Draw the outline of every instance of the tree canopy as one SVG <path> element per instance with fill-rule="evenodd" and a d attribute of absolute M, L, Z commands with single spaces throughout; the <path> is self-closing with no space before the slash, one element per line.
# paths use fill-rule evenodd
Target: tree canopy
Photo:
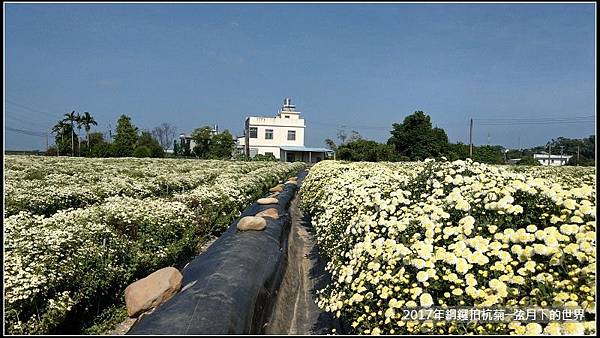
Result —
<path fill-rule="evenodd" d="M 132 156 L 134 150 L 137 142 L 138 136 L 138 128 L 133 125 L 131 121 L 131 118 L 125 115 L 121 115 L 117 122 L 116 132 L 115 139 L 113 144 L 114 150 L 114 155 L 118 157 L 125 157 Z"/>
<path fill-rule="evenodd" d="M 422 111 L 418 111 L 406 117 L 402 124 L 393 123 L 392 136 L 388 139 L 388 144 L 393 146 L 398 155 L 405 156 L 413 160 L 423 160 L 430 157 L 438 157 L 442 156 L 446 153 L 448 146 L 448 138 L 444 130 L 440 128 L 432 126 L 430 117 Z"/>

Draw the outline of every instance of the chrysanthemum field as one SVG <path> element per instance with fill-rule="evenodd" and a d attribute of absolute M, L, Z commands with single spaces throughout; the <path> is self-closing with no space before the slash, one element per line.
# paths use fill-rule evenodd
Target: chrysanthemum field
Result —
<path fill-rule="evenodd" d="M 153 159 L 118 158 L 114 159 L 96 159 L 28 156 L 5 156 L 4 267 L 5 324 L 7 334 L 35 334 L 79 332 L 109 305 L 122 298 L 124 288 L 130 283 L 159 268 L 171 265 L 193 255 L 202 238 L 220 234 L 240 212 L 277 182 L 295 174 L 305 166 L 301 163 L 243 162 L 209 160 Z"/>
<path fill-rule="evenodd" d="M 324 161 L 312 167 L 301 188 L 302 208 L 311 215 L 320 252 L 328 262 L 327 269 L 332 275 L 332 283 L 319 292 L 318 307 L 344 320 L 355 334 L 595 334 L 596 230 L 595 169 L 575 167 L 517 167 L 485 165 L 469 161 L 428 161 L 407 163 L 350 163 Z M 585 310 L 585 320 L 578 322 L 525 323 L 516 321 L 490 323 L 446 321 L 418 321 L 402 320 L 402 309 L 418 307 L 453 307 L 457 306 L 494 308 L 577 307 Z"/>

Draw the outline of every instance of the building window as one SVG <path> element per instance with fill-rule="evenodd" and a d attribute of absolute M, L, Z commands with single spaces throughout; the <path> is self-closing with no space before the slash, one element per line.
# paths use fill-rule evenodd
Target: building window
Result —
<path fill-rule="evenodd" d="M 288 115 L 284 115 L 285 118 L 290 118 L 290 116 Z"/>
<path fill-rule="evenodd" d="M 250 127 L 249 130 L 249 137 L 252 138 L 257 138 L 257 127 Z"/>
<path fill-rule="evenodd" d="M 288 130 L 287 139 L 288 140 L 296 140 L 296 131 L 292 130 Z"/>
<path fill-rule="evenodd" d="M 272 140 L 273 138 L 273 129 L 266 129 L 265 132 L 265 139 Z"/>
<path fill-rule="evenodd" d="M 294 153 L 289 153 L 289 151 L 286 155 L 286 161 L 289 162 L 294 162 L 295 158 Z"/>

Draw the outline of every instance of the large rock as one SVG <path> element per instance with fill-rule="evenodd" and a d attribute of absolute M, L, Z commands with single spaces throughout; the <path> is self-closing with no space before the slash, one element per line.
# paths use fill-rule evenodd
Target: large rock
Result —
<path fill-rule="evenodd" d="M 292 184 L 297 185 L 297 181 L 293 180 L 288 180 L 288 181 L 284 183 L 288 184 Z"/>
<path fill-rule="evenodd" d="M 257 200 L 257 203 L 261 205 L 271 204 L 275 204 L 279 202 L 278 201 L 277 199 L 272 197 L 267 197 L 269 198 L 261 198 Z"/>
<path fill-rule="evenodd" d="M 278 184 L 278 185 L 269 189 L 270 192 L 282 192 L 283 190 L 283 186 L 284 188 L 283 184 Z"/>
<path fill-rule="evenodd" d="M 181 286 L 182 279 L 182 275 L 175 267 L 167 267 L 162 269 L 158 270 L 144 278 L 137 281 L 129 285 L 125 290 L 125 300 L 127 311 L 129 317 L 136 317 L 144 312 L 154 308 L 163 303 L 173 296 L 178 291 Z"/>
<path fill-rule="evenodd" d="M 270 198 L 278 196 L 280 193 L 278 192 L 276 192 L 271 194 L 267 197 L 271 197 Z"/>
<path fill-rule="evenodd" d="M 274 219 L 278 219 L 279 217 L 278 210 L 275 208 L 271 208 L 264 210 L 256 214 L 257 217 L 269 217 Z"/>
<path fill-rule="evenodd" d="M 295 176 L 294 177 L 290 177 L 289 176 L 288 181 L 297 181 L 297 177 Z"/>
<path fill-rule="evenodd" d="M 265 219 L 261 217 L 251 216 L 247 216 L 240 219 L 237 224 L 237 229 L 243 231 L 253 230 L 258 231 L 264 230 L 266 227 L 266 221 Z"/>

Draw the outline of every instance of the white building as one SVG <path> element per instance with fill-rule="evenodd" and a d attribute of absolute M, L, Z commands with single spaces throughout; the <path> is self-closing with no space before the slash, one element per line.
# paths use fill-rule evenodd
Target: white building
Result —
<path fill-rule="evenodd" d="M 288 162 L 301 161 L 312 163 L 317 162 L 333 155 L 333 151 L 325 148 L 309 148 L 304 146 L 305 127 L 306 128 L 304 119 L 300 117 L 300 112 L 295 110 L 295 105 L 291 104 L 291 98 L 286 98 L 282 107 L 275 117 L 257 117 L 253 116 L 247 117 L 245 121 L 244 136 L 237 138 L 237 149 L 248 156 L 253 157 L 259 154 L 265 155 L 272 154 L 279 160 Z"/>
<path fill-rule="evenodd" d="M 541 154 L 534 154 L 533 157 L 534 159 L 539 161 L 541 165 L 560 166 L 565 165 L 569 160 L 572 156 L 566 155 L 556 155 L 550 154 L 549 156 L 546 152 Z"/>

